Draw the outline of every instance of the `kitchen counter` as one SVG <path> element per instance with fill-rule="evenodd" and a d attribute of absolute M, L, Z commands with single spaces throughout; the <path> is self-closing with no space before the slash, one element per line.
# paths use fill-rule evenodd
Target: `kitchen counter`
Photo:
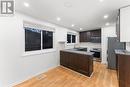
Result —
<path fill-rule="evenodd" d="M 116 55 L 117 54 L 124 55 L 130 55 L 130 51 L 124 50 L 115 50 Z"/>
<path fill-rule="evenodd" d="M 97 50 L 91 49 L 93 50 L 89 50 L 92 51 L 97 52 L 101 52 L 101 50 Z"/>
<path fill-rule="evenodd" d="M 116 62 L 117 60 L 116 65 L 117 74 L 119 82 L 119 87 L 130 87 L 130 67 L 129 69 L 130 65 L 130 61 L 129 63 L 130 59 L 130 51 L 122 50 L 115 50 L 116 56 Z"/>
<path fill-rule="evenodd" d="M 89 52 L 85 51 L 87 52 L 83 51 L 79 51 L 75 49 L 64 49 L 66 50 L 61 50 L 61 51 L 74 53 L 86 55 L 90 55 L 91 56 L 95 53 L 93 52 Z"/>
<path fill-rule="evenodd" d="M 61 50 L 60 53 L 60 65 L 61 65 L 68 68 L 80 73 L 90 77 L 92 75 L 93 69 L 93 52 L 89 52 L 81 50 L 80 52 L 80 49 L 68 49 L 66 50 Z"/>

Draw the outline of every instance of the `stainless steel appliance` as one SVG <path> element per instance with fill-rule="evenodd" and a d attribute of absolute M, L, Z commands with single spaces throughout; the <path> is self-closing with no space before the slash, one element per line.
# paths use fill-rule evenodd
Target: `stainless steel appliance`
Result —
<path fill-rule="evenodd" d="M 125 43 L 123 43 L 119 42 L 117 38 L 115 37 L 108 37 L 108 50 L 107 51 L 108 55 L 107 59 L 108 63 L 108 68 L 111 69 L 116 69 L 116 58 L 115 49 L 121 49 L 125 50 Z"/>

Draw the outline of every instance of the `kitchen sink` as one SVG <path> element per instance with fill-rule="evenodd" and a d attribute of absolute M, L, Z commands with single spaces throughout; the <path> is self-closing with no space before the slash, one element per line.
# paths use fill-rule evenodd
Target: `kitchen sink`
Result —
<path fill-rule="evenodd" d="M 74 50 L 79 51 L 83 51 L 87 52 L 87 48 L 74 48 Z"/>

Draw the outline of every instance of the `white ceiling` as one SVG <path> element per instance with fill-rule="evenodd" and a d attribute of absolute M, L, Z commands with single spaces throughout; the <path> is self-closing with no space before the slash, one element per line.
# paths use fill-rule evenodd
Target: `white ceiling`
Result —
<path fill-rule="evenodd" d="M 97 28 L 105 26 L 106 21 L 107 22 L 111 22 L 109 23 L 112 24 L 115 22 L 117 16 L 117 12 L 119 8 L 128 5 L 130 5 L 130 0 L 105 0 L 102 2 L 101 2 L 98 0 L 16 0 L 16 11 L 18 11 L 36 18 L 41 19 L 48 22 L 60 25 L 64 27 L 65 27 L 79 31 L 80 29 L 78 28 L 83 28 L 83 30 L 88 30 Z M 25 2 L 29 3 L 30 6 L 29 7 L 25 7 L 23 3 Z M 110 15 L 108 19 L 104 19 L 103 16 L 106 14 Z M 57 21 L 56 18 L 59 17 L 61 18 L 61 21 Z M 70 25 L 75 24 L 75 26 L 73 27 Z"/>

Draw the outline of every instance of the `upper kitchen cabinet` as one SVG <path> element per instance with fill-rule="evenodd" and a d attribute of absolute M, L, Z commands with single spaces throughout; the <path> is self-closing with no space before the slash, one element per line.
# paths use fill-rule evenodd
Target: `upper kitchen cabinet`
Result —
<path fill-rule="evenodd" d="M 83 31 L 85 32 L 80 32 L 80 42 L 90 42 L 91 33 L 88 31 L 89 32 Z"/>
<path fill-rule="evenodd" d="M 91 32 L 91 36 L 94 37 L 101 37 L 101 29 L 97 29 L 99 30 L 92 30 Z"/>
<path fill-rule="evenodd" d="M 92 30 L 80 32 L 80 42 L 88 42 L 97 43 L 101 43 L 101 29 L 96 29 L 98 30 Z"/>
<path fill-rule="evenodd" d="M 92 30 L 91 33 L 91 42 L 94 43 L 101 43 L 101 29 L 97 29 L 99 30 Z"/>
<path fill-rule="evenodd" d="M 119 24 L 120 30 L 120 42 L 130 42 L 130 6 L 126 6 L 128 7 L 124 7 L 120 9 L 120 16 L 119 14 L 120 18 L 120 26 Z"/>

